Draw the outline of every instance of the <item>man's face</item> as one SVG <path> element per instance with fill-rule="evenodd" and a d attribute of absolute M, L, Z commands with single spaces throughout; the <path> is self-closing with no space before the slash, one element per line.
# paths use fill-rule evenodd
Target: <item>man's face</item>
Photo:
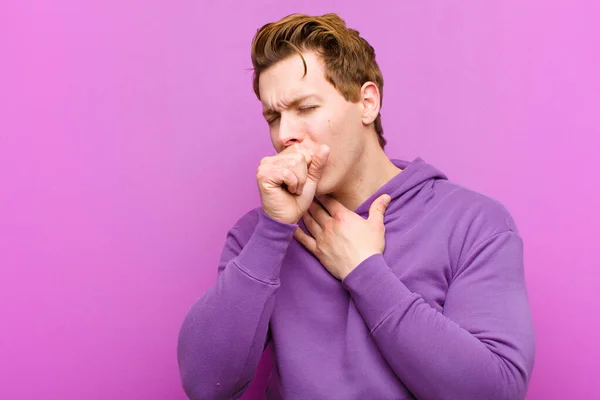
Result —
<path fill-rule="evenodd" d="M 279 152 L 296 143 L 314 153 L 320 144 L 327 144 L 330 148 L 330 155 L 321 180 L 317 189 L 317 195 L 333 192 L 349 178 L 348 173 L 359 157 L 364 147 L 364 133 L 361 114 L 362 110 L 361 103 L 349 103 L 325 78 L 323 61 L 316 52 L 303 52 L 308 71 L 304 77 L 304 67 L 300 56 L 296 54 L 281 61 L 261 73 L 259 83 L 259 90 L 265 118 L 269 122 L 270 136 L 275 150 Z"/>

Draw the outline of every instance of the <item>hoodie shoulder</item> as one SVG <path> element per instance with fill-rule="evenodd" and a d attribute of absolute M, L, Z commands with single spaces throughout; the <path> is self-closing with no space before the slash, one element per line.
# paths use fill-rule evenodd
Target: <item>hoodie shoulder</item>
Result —
<path fill-rule="evenodd" d="M 516 224 L 506 207 L 499 201 L 493 198 L 449 181 L 440 181 L 435 184 L 445 187 L 441 190 L 448 193 L 440 205 L 445 215 L 439 217 L 447 222 L 446 229 L 449 234 L 450 248 L 454 249 L 453 254 L 457 265 L 459 265 L 462 259 L 481 244 L 500 234 L 510 232 L 514 235 L 519 236 Z"/>
<path fill-rule="evenodd" d="M 468 225 L 471 230 L 476 229 L 482 235 L 492 235 L 504 232 L 511 231 L 518 233 L 517 227 L 510 213 L 502 203 L 493 197 L 486 195 L 450 181 L 441 181 L 437 184 L 450 187 L 450 193 L 445 200 L 461 222 Z"/>

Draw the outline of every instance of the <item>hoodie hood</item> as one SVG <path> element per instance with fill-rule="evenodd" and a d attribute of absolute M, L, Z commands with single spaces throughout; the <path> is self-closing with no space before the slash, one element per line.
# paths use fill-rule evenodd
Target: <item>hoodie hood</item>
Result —
<path fill-rule="evenodd" d="M 411 162 L 397 159 L 391 159 L 393 164 L 402 170 L 402 171 L 381 187 L 355 210 L 356 213 L 364 217 L 368 216 L 370 206 L 378 197 L 384 194 L 390 195 L 392 200 L 390 204 L 395 208 L 409 200 L 422 189 L 427 186 L 432 186 L 434 180 L 448 180 L 447 176 L 436 168 L 425 162 L 422 158 L 418 157 Z"/>

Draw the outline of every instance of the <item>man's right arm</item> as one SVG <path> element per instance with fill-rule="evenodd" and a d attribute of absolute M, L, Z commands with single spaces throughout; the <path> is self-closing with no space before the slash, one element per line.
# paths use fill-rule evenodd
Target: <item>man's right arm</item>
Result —
<path fill-rule="evenodd" d="M 229 231 L 219 264 L 217 281 L 189 310 L 180 329 L 178 344 L 178 359 L 183 388 L 190 399 L 221 398 L 232 398 L 240 396 L 246 390 L 254 375 L 265 345 L 276 292 L 279 287 L 280 268 L 297 225 L 280 222 L 269 217 L 259 208 L 247 214 Z"/>

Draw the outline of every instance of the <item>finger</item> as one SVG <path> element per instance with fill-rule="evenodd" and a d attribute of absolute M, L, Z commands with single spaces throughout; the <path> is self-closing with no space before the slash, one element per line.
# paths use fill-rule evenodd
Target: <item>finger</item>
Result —
<path fill-rule="evenodd" d="M 302 192 L 303 187 L 307 179 L 308 167 L 305 157 L 301 154 L 296 154 L 290 155 L 287 157 L 278 159 L 273 161 L 273 165 L 282 168 L 286 168 L 292 171 L 296 177 L 298 181 L 297 185 L 294 191 L 295 194 L 300 195 Z"/>
<path fill-rule="evenodd" d="M 316 250 L 316 243 L 315 239 L 304 233 L 301 228 L 297 228 L 295 232 L 294 231 L 294 236 L 299 243 L 301 244 L 308 250 L 312 253 L 315 254 Z"/>
<path fill-rule="evenodd" d="M 323 229 L 322 228 L 319 224 L 309 212 L 308 212 L 304 214 L 303 219 L 304 223 L 309 231 L 313 237 L 313 238 L 317 238 L 321 234 Z"/>
<path fill-rule="evenodd" d="M 329 195 L 318 196 L 318 199 L 326 210 L 332 217 L 336 217 L 343 214 L 345 212 L 350 211 L 346 207 L 341 204 L 338 200 Z"/>
<path fill-rule="evenodd" d="M 307 165 L 311 163 L 313 155 L 311 151 L 297 143 L 290 146 L 285 149 L 281 152 L 272 157 L 278 159 L 284 159 L 291 158 L 295 159 L 297 156 L 301 160 L 305 161 Z"/>
<path fill-rule="evenodd" d="M 282 169 L 284 170 L 280 170 L 282 175 L 282 181 L 287 187 L 287 189 L 290 193 L 295 194 L 297 190 L 298 183 L 298 179 L 296 175 L 289 169 Z"/>
<path fill-rule="evenodd" d="M 297 153 L 303 156 L 304 160 L 305 160 L 307 165 L 311 163 L 312 159 L 312 152 L 300 145 L 301 144 L 296 143 L 293 147 L 296 152 Z"/>
<path fill-rule="evenodd" d="M 294 165 L 294 170 L 299 180 L 297 195 L 301 195 L 302 194 L 304 186 L 308 178 L 308 167 L 311 163 L 313 158 L 313 153 L 299 144 L 297 143 L 293 146 L 297 154 L 301 155 L 301 162 Z"/>
<path fill-rule="evenodd" d="M 298 180 L 298 183 L 296 193 L 297 195 L 301 195 L 305 184 L 308 177 L 308 167 L 311 157 L 312 156 L 307 156 L 300 154 L 300 158 L 294 160 L 291 164 L 290 168 L 296 176 Z"/>
<path fill-rule="evenodd" d="M 319 204 L 317 202 L 313 202 L 309 207 L 308 211 L 317 223 L 323 228 L 327 220 L 331 218 L 331 217 L 327 211 Z"/>
<path fill-rule="evenodd" d="M 369 211 L 369 215 L 368 220 L 379 224 L 384 224 L 384 218 L 385 212 L 391 200 L 391 196 L 384 194 L 376 199 L 371 205 Z"/>
<path fill-rule="evenodd" d="M 259 185 L 267 186 L 272 187 L 281 187 L 284 183 L 285 178 L 284 169 L 276 167 L 269 160 L 268 162 L 262 162 L 258 169 L 257 174 L 257 178 Z"/>
<path fill-rule="evenodd" d="M 311 193 L 315 193 L 317 185 L 322 176 L 323 170 L 326 164 L 329 154 L 330 148 L 326 145 L 322 145 L 319 149 L 317 153 L 312 157 L 312 160 L 308 169 L 308 178 L 305 184 L 305 190 L 307 189 L 311 190 Z"/>

